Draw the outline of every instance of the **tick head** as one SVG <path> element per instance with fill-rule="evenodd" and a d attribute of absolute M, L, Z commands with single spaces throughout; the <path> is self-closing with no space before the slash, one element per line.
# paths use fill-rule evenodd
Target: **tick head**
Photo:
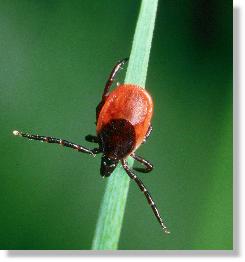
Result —
<path fill-rule="evenodd" d="M 114 159 L 113 159 L 105 155 L 103 155 L 101 159 L 101 162 L 100 173 L 102 177 L 106 176 L 107 177 L 111 175 L 111 174 L 115 169 L 119 161 L 120 160 Z"/>

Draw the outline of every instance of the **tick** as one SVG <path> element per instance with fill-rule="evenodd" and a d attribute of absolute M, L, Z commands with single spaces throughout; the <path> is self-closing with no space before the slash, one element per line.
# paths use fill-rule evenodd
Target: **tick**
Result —
<path fill-rule="evenodd" d="M 135 154 L 138 147 L 146 141 L 152 131 L 151 120 L 153 112 L 153 102 L 149 93 L 139 86 L 132 84 L 122 84 L 117 86 L 114 90 L 110 92 L 110 88 L 115 79 L 116 74 L 129 59 L 125 58 L 117 63 L 110 74 L 105 86 L 101 101 L 96 108 L 96 135 L 88 135 L 85 137 L 86 141 L 99 144 L 97 148 L 91 149 L 85 147 L 66 140 L 52 137 L 29 134 L 18 131 L 13 131 L 14 135 L 23 137 L 29 139 L 50 143 L 54 143 L 77 150 L 79 152 L 86 153 L 94 156 L 102 152 L 100 171 L 101 177 L 109 177 L 115 169 L 120 161 L 122 166 L 130 178 L 135 181 L 140 190 L 143 192 L 157 219 L 165 233 L 170 233 L 163 221 L 157 207 L 148 191 L 143 183 L 130 168 L 126 160 L 129 155 L 144 166 L 141 168 L 132 168 L 135 170 L 143 173 L 147 173 L 153 170 L 153 166 L 150 162 Z"/>

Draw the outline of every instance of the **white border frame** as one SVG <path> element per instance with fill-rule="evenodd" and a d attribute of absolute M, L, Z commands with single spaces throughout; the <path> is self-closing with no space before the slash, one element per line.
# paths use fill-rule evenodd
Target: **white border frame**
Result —
<path fill-rule="evenodd" d="M 196 250 L 190 251 L 106 251 L 20 251 L 0 251 L 0 261 L 3 262 L 9 259 L 17 259 L 21 261 L 37 260 L 46 262 L 53 261 L 69 261 L 74 259 L 91 260 L 98 260 L 125 259 L 132 261 L 136 259 L 145 260 L 149 260 L 149 258 L 156 260 L 173 261 L 182 260 L 189 261 L 194 259 L 194 261 L 203 261 L 216 262 L 228 260 L 244 261 L 244 241 L 245 231 L 242 223 L 245 219 L 245 209 L 244 205 L 245 192 L 244 188 L 245 178 L 241 176 L 245 174 L 245 144 L 244 140 L 245 128 L 245 69 L 245 8 L 245 0 L 233 0 L 233 27 L 234 25 L 233 46 L 234 49 L 233 56 L 234 67 L 233 72 L 234 77 L 233 94 L 233 126 L 234 142 L 233 146 L 234 156 L 234 173 L 233 177 L 234 185 L 234 242 L 234 247 L 233 251 L 224 251 L 214 250 L 200 251 Z"/>

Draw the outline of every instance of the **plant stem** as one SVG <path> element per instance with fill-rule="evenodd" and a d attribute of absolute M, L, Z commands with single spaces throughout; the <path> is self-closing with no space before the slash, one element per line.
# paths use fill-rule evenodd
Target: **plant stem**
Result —
<path fill-rule="evenodd" d="M 99 216 L 93 241 L 92 248 L 94 250 L 117 250 L 123 219 L 129 187 L 129 178 L 120 164 L 108 179 L 105 192 L 100 209 Z M 157 9 L 158 0 L 142 0 L 134 37 L 129 62 L 125 80 L 125 83 L 137 84 L 143 88 L 145 85 L 150 52 Z M 133 163 L 133 160 L 130 156 L 127 161 L 131 167 Z"/>

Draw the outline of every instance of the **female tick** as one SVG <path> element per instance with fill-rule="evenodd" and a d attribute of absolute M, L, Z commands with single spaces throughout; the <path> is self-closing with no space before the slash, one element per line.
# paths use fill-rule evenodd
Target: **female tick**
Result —
<path fill-rule="evenodd" d="M 97 143 L 98 147 L 93 149 L 89 149 L 83 146 L 61 139 L 52 137 L 28 134 L 13 130 L 13 134 L 30 139 L 59 144 L 79 151 L 93 155 L 102 153 L 100 172 L 101 176 L 106 177 L 110 176 L 120 162 L 130 178 L 135 181 L 139 188 L 143 192 L 157 219 L 165 233 L 170 233 L 165 225 L 155 204 L 149 192 L 143 183 L 133 172 L 129 167 L 126 160 L 128 156 L 132 157 L 143 165 L 145 168 L 134 168 L 134 170 L 145 173 L 152 171 L 153 167 L 151 163 L 141 157 L 136 155 L 135 152 L 140 145 L 146 141 L 152 130 L 151 121 L 153 110 L 153 104 L 152 99 L 148 92 L 136 85 L 130 84 L 124 84 L 117 86 L 114 90 L 110 92 L 110 88 L 114 80 L 117 73 L 128 60 L 127 58 L 117 63 L 110 74 L 105 86 L 101 101 L 96 108 L 96 135 L 88 135 L 84 138 L 90 142 Z"/>

